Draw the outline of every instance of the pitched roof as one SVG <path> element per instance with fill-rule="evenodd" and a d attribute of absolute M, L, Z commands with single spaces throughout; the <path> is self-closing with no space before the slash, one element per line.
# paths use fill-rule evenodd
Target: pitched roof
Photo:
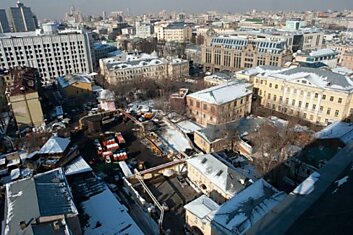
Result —
<path fill-rule="evenodd" d="M 254 224 L 271 210 L 275 206 L 286 197 L 286 193 L 280 192 L 269 184 L 264 179 L 260 179 L 245 189 L 223 204 L 217 211 L 213 213 L 212 226 L 222 234 L 242 234 L 250 228 Z"/>
<path fill-rule="evenodd" d="M 70 138 L 63 138 L 56 136 L 52 136 L 42 147 L 39 151 L 39 153 L 43 154 L 58 153 L 63 153 L 66 149 L 70 143 Z"/>
<path fill-rule="evenodd" d="M 241 181 L 245 181 L 246 177 L 241 174 L 234 169 L 231 165 L 211 154 L 204 154 L 206 155 L 196 156 L 187 160 L 187 164 L 192 166 L 204 175 L 208 180 L 214 184 L 214 186 L 218 188 L 230 196 L 231 196 L 245 188 L 245 184 L 242 184 Z"/>
<path fill-rule="evenodd" d="M 219 85 L 190 94 L 187 96 L 201 101 L 213 104 L 217 104 L 218 105 L 230 102 L 248 95 L 252 94 L 252 85 L 248 83 L 241 81 L 233 81 L 226 84 Z"/>
<path fill-rule="evenodd" d="M 18 234 L 20 230 L 19 223 L 23 221 L 30 223 L 40 217 L 45 216 L 50 216 L 72 214 L 76 215 L 78 213 L 73 201 L 70 189 L 67 183 L 63 172 L 61 168 L 59 168 L 48 172 L 37 175 L 33 177 L 13 182 L 6 185 L 6 196 L 7 210 L 5 215 L 6 225 L 5 229 L 6 233 L 4 234 Z M 29 225 L 28 229 L 31 229 Z"/>

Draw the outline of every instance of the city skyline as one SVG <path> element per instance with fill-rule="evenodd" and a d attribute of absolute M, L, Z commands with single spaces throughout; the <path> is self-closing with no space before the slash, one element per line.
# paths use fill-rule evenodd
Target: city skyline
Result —
<path fill-rule="evenodd" d="M 241 0 L 236 0 L 231 2 L 228 0 L 213 1 L 209 0 L 195 0 L 189 1 L 183 0 L 176 2 L 171 1 L 155 0 L 144 1 L 138 0 L 124 0 L 120 1 L 108 0 L 101 1 L 101 3 L 98 7 L 96 1 L 90 0 L 81 0 L 67 1 L 69 0 L 55 1 L 51 0 L 47 1 L 51 5 L 50 9 L 39 0 L 27 0 L 22 2 L 33 9 L 31 10 L 37 15 L 39 19 L 47 18 L 48 19 L 61 19 L 70 8 L 73 5 L 85 15 L 102 15 L 103 11 L 109 12 L 114 11 L 123 11 L 126 13 L 128 7 L 130 15 L 140 15 L 145 13 L 158 12 L 162 10 L 173 11 L 184 11 L 187 13 L 198 13 L 213 10 L 224 12 L 242 12 L 254 9 L 261 10 L 269 10 L 273 11 L 280 10 L 291 10 L 295 11 L 314 10 L 336 10 L 353 9 L 353 1 L 349 0 L 342 0 L 337 2 L 326 0 L 314 0 L 309 2 L 302 0 L 297 1 L 283 0 L 262 0 L 260 3 L 259 0 L 249 0 L 245 3 Z M 11 6 L 15 6 L 16 2 L 12 0 L 2 0 L 1 8 L 7 9 Z"/>

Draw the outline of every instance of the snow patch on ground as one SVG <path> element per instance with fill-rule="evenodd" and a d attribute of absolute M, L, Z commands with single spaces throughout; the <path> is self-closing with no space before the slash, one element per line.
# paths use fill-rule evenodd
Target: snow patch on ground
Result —
<path fill-rule="evenodd" d="M 337 188 L 332 192 L 333 194 L 337 192 L 340 186 L 341 186 L 348 181 L 349 177 L 350 176 L 346 176 L 342 178 L 341 179 L 334 182 L 337 184 Z"/>

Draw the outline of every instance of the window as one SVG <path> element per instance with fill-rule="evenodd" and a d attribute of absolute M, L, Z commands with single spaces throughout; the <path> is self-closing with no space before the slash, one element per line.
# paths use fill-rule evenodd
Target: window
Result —
<path fill-rule="evenodd" d="M 313 104 L 312 109 L 315 110 L 316 108 L 316 104 Z"/>
<path fill-rule="evenodd" d="M 315 93 L 315 98 L 318 98 L 318 93 Z"/>
<path fill-rule="evenodd" d="M 275 94 L 273 97 L 274 102 L 275 101 L 276 101 L 277 98 Z"/>
<path fill-rule="evenodd" d="M 332 108 L 328 108 L 327 111 L 327 115 L 330 115 L 331 109 Z"/>
<path fill-rule="evenodd" d="M 286 104 L 290 103 L 289 102 L 289 98 L 286 98 Z"/>
<path fill-rule="evenodd" d="M 272 83 L 269 83 L 269 87 L 272 88 Z"/>
<path fill-rule="evenodd" d="M 299 107 L 303 106 L 302 105 L 302 101 L 299 101 L 298 106 Z"/>
<path fill-rule="evenodd" d="M 308 108 L 309 107 L 309 103 L 306 103 L 305 106 L 305 108 Z"/>
<path fill-rule="evenodd" d="M 294 107 L 295 103 L 295 99 L 292 100 L 292 104 Z"/>
<path fill-rule="evenodd" d="M 310 120 L 313 120 L 313 115 L 310 115 Z"/>
<path fill-rule="evenodd" d="M 335 113 L 335 117 L 338 117 L 339 114 L 339 110 L 336 110 Z"/>
<path fill-rule="evenodd" d="M 203 107 L 204 110 L 207 110 L 207 104 L 204 104 Z"/>
<path fill-rule="evenodd" d="M 278 89 L 278 85 L 276 83 L 275 88 L 276 89 Z"/>
<path fill-rule="evenodd" d="M 326 95 L 323 95 L 322 98 L 324 101 L 326 99 Z"/>
<path fill-rule="evenodd" d="M 330 98 L 330 101 L 334 101 L 334 97 L 332 95 Z"/>
<path fill-rule="evenodd" d="M 269 92 L 268 97 L 269 100 L 271 98 L 271 94 Z"/>
<path fill-rule="evenodd" d="M 200 108 L 200 102 L 198 100 L 196 103 L 196 107 L 199 108 Z"/>
<path fill-rule="evenodd" d="M 338 103 L 342 103 L 342 98 L 338 98 Z"/>

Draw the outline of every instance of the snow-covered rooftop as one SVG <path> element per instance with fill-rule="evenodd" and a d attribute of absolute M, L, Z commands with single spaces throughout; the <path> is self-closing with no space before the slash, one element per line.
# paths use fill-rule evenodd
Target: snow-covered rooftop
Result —
<path fill-rule="evenodd" d="M 192 148 L 187 138 L 184 134 L 171 124 L 167 121 L 164 123 L 168 124 L 161 130 L 160 137 L 169 147 L 170 147 L 174 150 L 178 151 L 179 152 L 183 152 L 187 149 L 192 149 Z"/>
<path fill-rule="evenodd" d="M 65 170 L 65 175 L 73 175 L 92 171 L 92 169 L 84 159 L 80 156 L 79 156 L 71 162 L 64 168 Z"/>
<path fill-rule="evenodd" d="M 84 212 L 88 217 L 87 225 L 84 229 L 84 234 L 89 235 L 103 234 L 130 235 L 143 235 L 142 231 L 128 213 L 128 209 L 117 200 L 112 192 L 105 186 L 103 191 L 95 195 L 90 197 L 88 200 L 84 201 L 81 205 Z M 102 226 L 96 226 L 98 221 Z"/>
<path fill-rule="evenodd" d="M 315 136 L 316 139 L 339 139 L 346 144 L 353 140 L 353 124 L 351 123 L 342 122 L 338 121 L 331 124 L 322 130 L 316 133 Z"/>
<path fill-rule="evenodd" d="M 70 74 L 65 76 L 59 77 L 58 76 L 57 81 L 60 86 L 60 87 L 64 88 L 69 86 L 73 84 L 78 82 L 83 83 L 92 83 L 91 79 L 89 78 L 87 74 Z"/>
<path fill-rule="evenodd" d="M 252 85 L 248 83 L 241 81 L 234 81 L 229 83 L 220 85 L 206 89 L 193 93 L 187 96 L 201 101 L 213 104 L 221 105 L 222 104 L 230 102 L 248 95 L 252 94 Z"/>
<path fill-rule="evenodd" d="M 42 147 L 39 151 L 39 153 L 43 154 L 56 153 L 63 153 L 66 149 L 70 143 L 70 138 L 63 138 L 56 136 L 52 136 Z"/>
<path fill-rule="evenodd" d="M 245 177 L 239 173 L 229 165 L 228 165 L 211 154 L 204 154 L 206 155 L 196 156 L 187 160 L 187 164 L 192 166 L 205 176 L 209 181 L 213 183 L 215 188 L 216 187 L 222 191 L 230 196 L 235 194 L 244 189 L 245 185 Z M 243 180 L 244 184 L 241 183 Z"/>
<path fill-rule="evenodd" d="M 269 184 L 264 179 L 260 179 L 223 204 L 217 211 L 213 213 L 212 226 L 221 234 L 243 234 L 254 224 L 265 215 L 282 200 L 286 197 L 286 193 L 280 192 Z"/>
<path fill-rule="evenodd" d="M 185 121 L 178 122 L 177 125 L 184 133 L 191 133 L 198 130 L 203 129 L 203 127 L 189 120 L 183 120 Z"/>
<path fill-rule="evenodd" d="M 307 195 L 311 193 L 314 189 L 314 184 L 315 186 L 316 181 L 318 181 L 320 177 L 320 175 L 318 172 L 314 172 L 300 184 L 292 191 L 293 194 L 302 195 Z"/>
<path fill-rule="evenodd" d="M 184 208 L 188 211 L 196 216 L 200 219 L 206 219 L 207 216 L 211 214 L 211 212 L 214 212 L 218 210 L 220 206 L 206 195 L 203 195 L 185 205 Z"/>

